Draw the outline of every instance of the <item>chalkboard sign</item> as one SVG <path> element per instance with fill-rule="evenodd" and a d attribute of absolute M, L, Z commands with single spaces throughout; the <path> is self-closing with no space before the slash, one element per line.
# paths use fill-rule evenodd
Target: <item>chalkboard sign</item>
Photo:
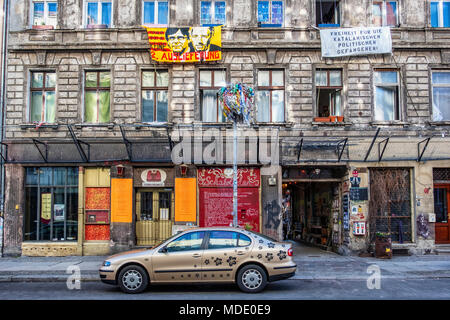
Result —
<path fill-rule="evenodd" d="M 368 200 L 368 188 L 350 188 L 350 200 L 355 201 L 361 201 Z"/>

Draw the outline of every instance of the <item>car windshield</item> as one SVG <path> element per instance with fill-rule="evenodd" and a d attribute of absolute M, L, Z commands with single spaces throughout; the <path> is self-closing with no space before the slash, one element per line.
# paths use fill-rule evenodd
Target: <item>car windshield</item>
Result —
<path fill-rule="evenodd" d="M 272 242 L 278 242 L 278 240 L 276 240 L 270 237 L 260 233 L 254 231 L 250 231 L 250 230 L 248 231 L 255 235 Z"/>
<path fill-rule="evenodd" d="M 181 231 L 164 240 L 158 243 L 152 247 L 150 248 L 153 249 L 168 241 L 173 239 L 181 234 Z"/>

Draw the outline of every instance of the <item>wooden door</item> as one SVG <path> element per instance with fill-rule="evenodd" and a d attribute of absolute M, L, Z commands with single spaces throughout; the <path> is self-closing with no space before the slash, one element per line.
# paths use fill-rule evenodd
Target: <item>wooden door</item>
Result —
<path fill-rule="evenodd" d="M 435 240 L 437 244 L 443 244 L 450 243 L 450 225 L 449 221 L 450 207 L 450 184 L 434 184 L 434 205 L 436 217 L 435 230 Z"/>

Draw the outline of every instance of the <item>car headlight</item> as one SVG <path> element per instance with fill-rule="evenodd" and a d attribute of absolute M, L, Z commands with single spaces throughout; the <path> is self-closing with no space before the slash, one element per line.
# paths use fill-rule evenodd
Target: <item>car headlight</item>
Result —
<path fill-rule="evenodd" d="M 107 267 L 111 266 L 111 262 L 109 261 L 104 261 L 103 266 Z"/>

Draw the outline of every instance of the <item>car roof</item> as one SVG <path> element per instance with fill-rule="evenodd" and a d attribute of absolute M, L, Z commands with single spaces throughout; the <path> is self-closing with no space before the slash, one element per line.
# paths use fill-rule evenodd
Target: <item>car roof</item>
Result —
<path fill-rule="evenodd" d="M 216 230 L 227 231 L 236 231 L 241 232 L 248 231 L 244 229 L 239 227 L 220 226 L 215 226 L 217 227 L 193 227 L 185 230 L 182 232 L 193 231 L 212 231 Z"/>

